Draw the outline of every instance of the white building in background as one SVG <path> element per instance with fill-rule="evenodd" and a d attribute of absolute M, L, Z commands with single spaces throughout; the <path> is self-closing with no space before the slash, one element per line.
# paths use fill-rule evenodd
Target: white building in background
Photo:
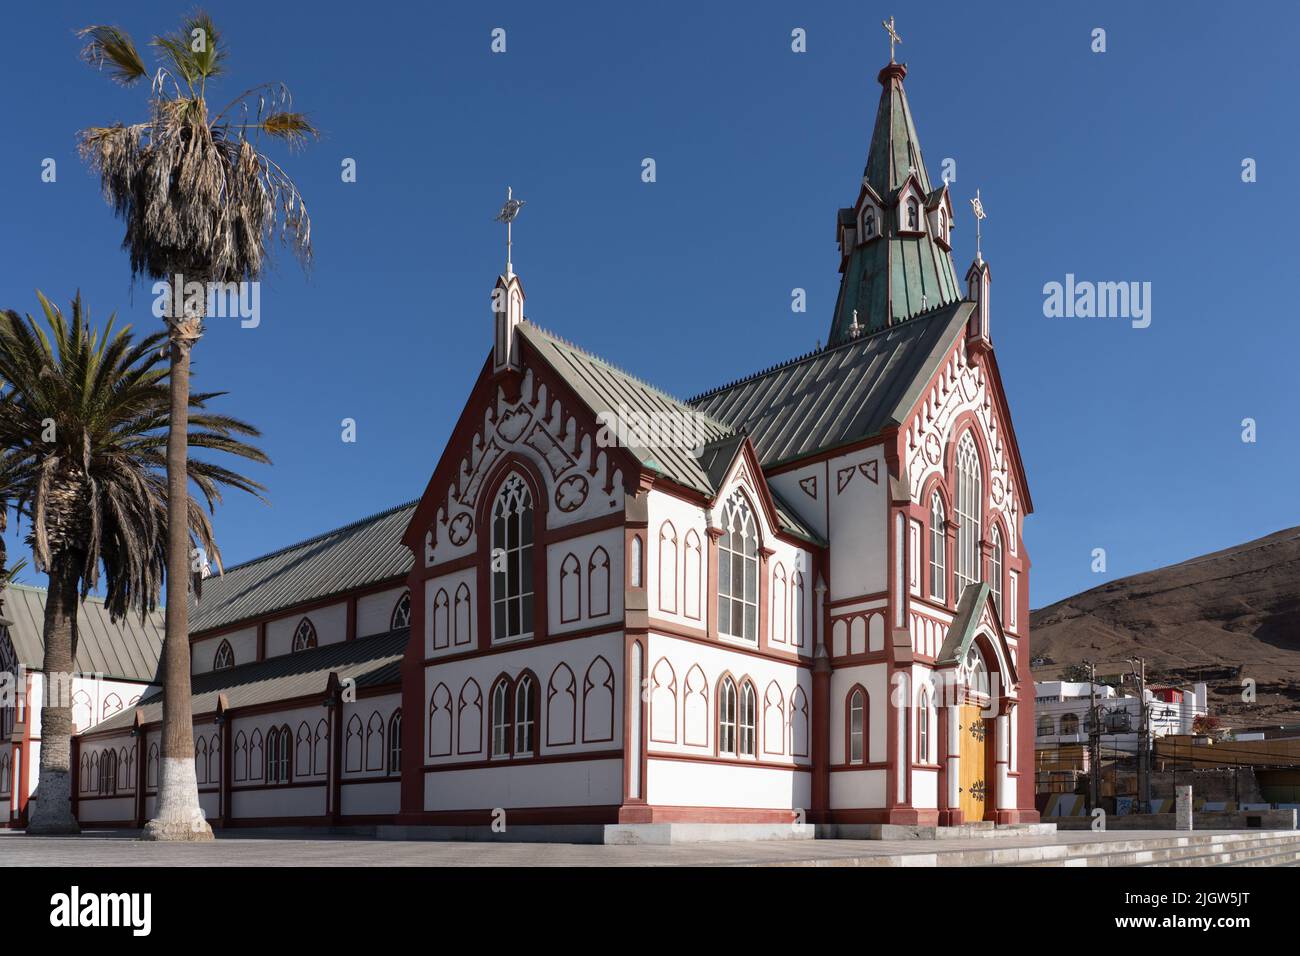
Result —
<path fill-rule="evenodd" d="M 0 705 L 0 827 L 22 824 L 29 814 L 29 802 L 37 797 L 41 739 L 41 706 L 48 677 L 44 672 L 43 622 L 46 593 L 42 588 L 13 584 L 0 593 L 0 673 L 13 693 L 12 705 Z M 81 734 L 137 703 L 154 680 L 162 642 L 163 622 L 161 611 L 150 616 L 142 623 L 137 615 L 113 624 L 101 601 L 92 597 L 82 603 L 78 616 L 78 640 L 74 673 L 68 676 L 64 695 L 70 700 L 74 733 Z"/>
<path fill-rule="evenodd" d="M 1035 683 L 1036 724 L 1035 729 L 1035 746 L 1038 750 L 1075 744 L 1087 744 L 1089 740 L 1091 696 L 1089 682 L 1045 681 Z M 1145 694 L 1149 711 L 1149 739 L 1172 734 L 1191 734 L 1196 718 L 1207 714 L 1207 684 L 1199 682 L 1189 689 L 1166 687 L 1147 688 Z M 1124 693 L 1110 685 L 1096 684 L 1096 697 L 1103 747 L 1110 751 L 1138 752 L 1142 722 L 1141 700 L 1136 694 Z"/>

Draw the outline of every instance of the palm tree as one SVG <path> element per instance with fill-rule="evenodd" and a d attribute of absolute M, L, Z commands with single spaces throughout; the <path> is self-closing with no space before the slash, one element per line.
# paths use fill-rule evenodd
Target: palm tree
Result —
<path fill-rule="evenodd" d="M 161 352 L 165 331 L 135 340 L 128 326 L 116 331 L 111 317 L 101 334 L 92 329 L 79 293 L 72 303 L 71 322 L 38 292 L 46 327 L 13 311 L 0 312 L 0 445 L 6 452 L 1 478 L 18 512 L 30 522 L 29 540 L 36 568 L 49 576 L 44 625 L 44 687 L 39 796 L 28 828 L 33 834 L 78 832 L 70 807 L 70 681 L 55 679 L 73 673 L 76 652 L 78 603 L 103 580 L 104 602 L 114 621 L 134 611 L 143 617 L 156 608 L 168 556 L 169 487 L 166 479 L 167 451 L 171 429 L 169 374 Z M 207 515 L 220 500 L 223 486 L 260 495 L 261 484 L 214 463 L 190 460 L 188 471 L 205 504 L 186 494 L 186 542 L 204 550 L 220 568 L 220 556 Z M 260 434 L 252 425 L 207 410 L 218 392 L 188 395 L 188 444 L 262 463 L 270 461 L 263 452 L 241 439 Z"/>
<path fill-rule="evenodd" d="M 161 63 L 150 84 L 148 122 L 86 129 L 79 134 L 81 155 L 99 174 L 106 199 L 126 225 L 123 247 L 129 252 L 133 279 L 143 276 L 170 283 L 173 303 L 185 302 L 167 313 L 172 400 L 167 462 L 169 508 L 164 659 L 164 722 L 159 799 L 145 836 L 152 839 L 211 840 L 211 829 L 193 823 L 201 818 L 193 764 L 186 572 L 190 562 L 184 506 L 186 495 L 186 421 L 190 352 L 202 333 L 206 295 L 190 293 L 191 285 L 256 281 L 262 272 L 269 244 L 278 236 L 307 264 L 311 258 L 310 222 L 299 190 L 280 166 L 257 148 L 263 135 L 294 147 L 319 134 L 303 114 L 292 110 L 292 100 L 283 84 L 262 84 L 247 90 L 213 114 L 206 99 L 206 82 L 222 74 L 226 51 L 209 15 L 198 11 L 185 19 L 180 30 L 151 40 Z M 125 86 L 149 76 L 131 37 L 117 26 L 95 25 L 80 32 L 87 42 L 81 56 Z"/>

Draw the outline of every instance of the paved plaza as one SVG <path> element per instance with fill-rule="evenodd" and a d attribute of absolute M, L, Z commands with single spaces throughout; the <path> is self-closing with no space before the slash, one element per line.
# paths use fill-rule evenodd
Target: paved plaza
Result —
<path fill-rule="evenodd" d="M 696 843 L 661 846 L 615 846 L 545 843 L 437 842 L 364 839 L 355 837 L 258 835 L 219 836 L 214 843 L 194 845 L 145 843 L 132 832 L 88 832 L 76 837 L 34 837 L 0 830 L 0 866 L 353 866 L 774 866 L 902 866 L 985 865 L 1035 861 L 1047 853 L 1087 851 L 1084 845 L 1101 843 L 1090 852 L 1108 852 L 1172 839 L 1175 835 L 1167 831 L 1071 831 L 1020 837 L 932 840 L 800 840 Z"/>

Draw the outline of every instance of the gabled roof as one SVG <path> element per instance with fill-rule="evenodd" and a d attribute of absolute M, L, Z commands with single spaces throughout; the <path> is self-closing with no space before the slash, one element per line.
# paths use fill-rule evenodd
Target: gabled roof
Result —
<path fill-rule="evenodd" d="M 133 613 L 114 624 L 101 599 L 90 595 L 80 606 L 78 612 L 78 644 L 74 662 L 75 669 L 81 674 L 100 674 L 107 678 L 145 682 L 153 681 L 157 671 L 164 631 L 164 616 L 161 610 L 148 615 L 142 623 L 138 614 Z M 11 583 L 3 592 L 4 616 L 12 622 L 8 630 L 18 661 L 26 670 L 43 671 L 44 649 L 44 614 L 47 591 L 43 588 Z"/>
<path fill-rule="evenodd" d="M 962 335 L 973 304 L 962 301 L 927 314 L 799 358 L 690 400 L 690 404 L 728 427 L 746 431 L 765 469 L 806 456 L 870 437 L 904 421 L 956 339 Z"/>
<path fill-rule="evenodd" d="M 194 676 L 191 681 L 193 714 L 204 714 L 216 711 L 219 694 L 224 694 L 230 709 L 291 700 L 326 692 L 330 674 L 337 674 L 340 680 L 354 679 L 357 689 L 399 683 L 401 659 L 410 634 L 407 628 L 381 635 L 331 644 L 304 651 Z M 94 734 L 124 730 L 133 726 L 137 710 L 142 722 L 148 724 L 161 721 L 163 690 L 156 685 L 146 692 L 137 706 L 121 712 L 91 728 Z"/>
<path fill-rule="evenodd" d="M 702 452 L 670 443 L 651 446 L 625 446 L 645 468 L 690 489 L 713 497 L 745 434 L 716 420 L 698 408 L 677 399 L 526 320 L 518 327 L 526 341 L 569 386 L 595 415 L 632 413 L 639 414 L 649 421 L 656 416 L 690 416 L 705 440 Z M 823 541 L 787 507 L 778 503 L 777 512 L 783 529 L 819 544 Z"/>
<path fill-rule="evenodd" d="M 235 566 L 204 581 L 201 600 L 190 598 L 190 633 L 211 630 L 281 609 L 408 574 L 414 557 L 400 540 L 417 503 L 409 502 Z"/>

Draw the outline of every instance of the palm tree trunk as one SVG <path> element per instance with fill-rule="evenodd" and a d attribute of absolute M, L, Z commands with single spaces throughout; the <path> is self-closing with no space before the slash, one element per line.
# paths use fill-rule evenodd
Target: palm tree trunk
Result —
<path fill-rule="evenodd" d="M 211 841 L 214 835 L 200 807 L 194 761 L 187 598 L 191 565 L 188 507 L 187 453 L 190 353 L 201 332 L 202 315 L 174 319 L 170 324 L 170 415 L 166 465 L 168 484 L 166 604 L 163 655 L 163 719 L 157 804 L 154 818 L 147 823 L 143 838 L 160 841 Z"/>
<path fill-rule="evenodd" d="M 78 572 L 82 564 L 77 555 L 64 551 L 51 562 L 43 629 L 44 651 L 42 687 L 40 767 L 35 802 L 30 813 L 27 832 L 31 834 L 75 834 L 81 832 L 71 809 L 71 768 L 70 763 L 72 723 L 71 709 L 72 681 L 77 638 Z"/>

